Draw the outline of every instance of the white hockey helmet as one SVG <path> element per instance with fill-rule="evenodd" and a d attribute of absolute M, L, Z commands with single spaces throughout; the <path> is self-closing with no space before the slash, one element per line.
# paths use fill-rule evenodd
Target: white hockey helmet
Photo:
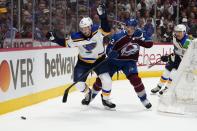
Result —
<path fill-rule="evenodd" d="M 89 17 L 85 17 L 83 18 L 82 18 L 79 24 L 79 27 L 82 28 L 86 27 L 94 25 L 93 24 L 93 22 L 91 18 Z"/>
<path fill-rule="evenodd" d="M 175 26 L 174 31 L 179 32 L 186 32 L 186 26 L 182 24 L 177 24 L 179 25 Z"/>

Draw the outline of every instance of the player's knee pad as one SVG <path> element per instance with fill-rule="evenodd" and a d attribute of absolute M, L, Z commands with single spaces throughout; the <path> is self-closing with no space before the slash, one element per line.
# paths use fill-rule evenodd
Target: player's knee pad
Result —
<path fill-rule="evenodd" d="M 176 75 L 177 70 L 175 69 L 173 69 L 170 74 L 170 78 L 172 78 L 173 79 Z"/>
<path fill-rule="evenodd" d="M 87 89 L 88 88 L 85 82 L 79 82 L 75 85 L 80 91 L 81 92 L 85 92 Z"/>
<path fill-rule="evenodd" d="M 176 76 L 177 71 L 178 70 L 174 69 L 170 72 L 170 81 L 172 81 Z"/>
<path fill-rule="evenodd" d="M 127 78 L 134 87 L 134 88 L 136 92 L 140 92 L 144 90 L 144 86 L 142 82 L 140 76 L 139 78 L 138 74 L 133 74 L 128 76 L 127 77 Z"/>
<path fill-rule="evenodd" d="M 111 90 L 112 82 L 110 75 L 107 73 L 102 73 L 104 74 L 100 74 L 99 77 L 101 81 L 102 85 L 102 89 L 106 90 L 108 90 L 106 91 Z"/>
<path fill-rule="evenodd" d="M 96 91 L 100 91 L 102 87 L 102 85 L 101 81 L 99 77 L 97 77 L 96 80 L 93 85 L 93 89 Z"/>
<path fill-rule="evenodd" d="M 170 71 L 167 69 L 165 69 L 162 75 L 164 78 L 168 79 L 170 77 L 171 71 Z"/>

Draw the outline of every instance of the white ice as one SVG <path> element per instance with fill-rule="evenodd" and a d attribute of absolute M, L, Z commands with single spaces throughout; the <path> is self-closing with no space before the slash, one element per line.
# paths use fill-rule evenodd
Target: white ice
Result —
<path fill-rule="evenodd" d="M 81 103 L 83 96 L 80 92 L 76 92 L 69 94 L 68 98 L 68 102 L 63 104 L 61 101 L 62 97 L 55 98 L 17 111 L 0 116 L 0 131 L 62 131 L 99 131 L 103 130 L 118 131 L 122 130 L 131 131 L 184 131 L 193 131 L 197 129 L 197 118 L 190 116 L 176 115 L 161 113 L 157 112 L 157 106 L 158 96 L 154 95 L 150 95 L 150 89 L 156 86 L 159 78 L 144 78 L 143 81 L 145 85 L 149 100 L 152 102 L 153 106 L 151 110 L 146 110 L 141 103 L 137 97 L 132 87 L 127 80 L 113 82 L 112 100 L 117 106 L 116 111 L 105 110 L 101 102 L 100 94 L 89 106 L 82 106 Z M 21 119 L 21 115 L 27 118 L 26 120 Z"/>

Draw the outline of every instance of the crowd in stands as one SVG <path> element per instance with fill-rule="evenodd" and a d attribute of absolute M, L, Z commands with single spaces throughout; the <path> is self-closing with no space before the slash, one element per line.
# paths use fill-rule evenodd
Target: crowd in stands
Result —
<path fill-rule="evenodd" d="M 33 3 L 34 0 L 21 0 L 20 7 L 18 1 L 12 1 L 15 3 L 11 3 L 11 0 L 0 0 L 0 47 L 2 47 L 4 39 L 9 38 L 33 38 L 37 40 L 43 41 L 47 41 L 45 34 L 50 30 L 56 30 L 57 34 L 61 37 L 65 37 L 71 33 L 78 30 L 78 23 L 81 18 L 85 16 L 89 16 L 93 19 L 94 23 L 99 23 L 99 19 L 96 10 L 96 8 L 100 2 L 100 0 L 37 0 Z M 179 0 L 180 2 L 178 5 L 177 0 L 157 0 L 156 9 L 156 15 L 155 12 L 155 7 L 154 0 L 137 0 L 137 3 L 135 5 L 135 0 L 107 0 L 107 9 L 109 21 L 111 22 L 112 27 L 112 31 L 116 32 L 121 26 L 117 21 L 123 22 L 127 19 L 132 18 L 136 18 L 138 21 L 138 27 L 149 32 L 154 34 L 156 41 L 163 42 L 172 42 L 172 34 L 174 26 L 177 22 L 185 24 L 189 33 L 194 37 L 197 37 L 197 0 Z M 179 4 L 179 16 L 177 21 L 177 7 Z M 154 33 L 154 29 L 156 29 L 156 33 Z"/>

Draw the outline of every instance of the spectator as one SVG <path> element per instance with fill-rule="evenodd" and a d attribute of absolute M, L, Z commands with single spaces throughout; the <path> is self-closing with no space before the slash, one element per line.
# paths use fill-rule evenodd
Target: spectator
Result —
<path fill-rule="evenodd" d="M 182 25 L 183 23 L 186 27 L 186 28 L 187 33 L 190 29 L 188 25 L 188 19 L 186 18 L 182 18 Z"/>
<path fill-rule="evenodd" d="M 145 2 L 145 0 L 141 0 L 139 4 L 137 6 L 137 10 L 140 11 L 140 15 L 143 16 L 144 16 L 144 15 L 146 11 L 146 6 L 147 6 Z"/>
<path fill-rule="evenodd" d="M 44 34 L 47 30 L 52 29 L 59 30 L 61 36 L 77 31 L 78 27 L 76 23 L 79 18 L 81 17 L 90 15 L 93 19 L 95 23 L 99 23 L 98 17 L 95 9 L 101 1 L 99 0 L 92 1 L 84 0 L 78 0 L 79 8 L 79 12 L 77 13 L 77 0 L 57 0 L 52 3 L 52 8 L 49 9 L 49 0 L 38 0 L 35 4 L 35 20 L 34 18 L 35 25 L 34 34 L 35 38 L 41 40 L 41 39 L 45 40 Z M 21 38 L 19 37 L 32 38 L 33 14 L 32 10 L 33 6 L 32 0 L 22 0 L 21 2 L 22 14 L 20 23 L 18 17 L 18 6 L 14 6 L 18 4 L 18 1 L 14 1 L 13 18 L 11 17 L 11 7 L 10 0 L 0 0 L 0 33 L 1 46 L 3 40 L 5 37 L 14 38 Z M 135 9 L 135 0 L 117 0 L 117 6 L 114 0 L 107 0 L 107 10 L 109 15 L 109 19 L 114 20 L 125 21 L 131 17 L 135 17 L 139 23 L 139 27 L 152 32 L 155 25 L 153 18 L 155 13 L 154 6 L 154 0 L 137 0 L 137 9 Z M 158 41 L 167 42 L 171 41 L 172 32 L 171 32 L 176 22 L 177 8 L 177 0 L 168 0 L 164 1 L 160 0 L 157 0 L 156 27 L 158 32 L 153 36 L 158 35 Z M 187 29 L 191 35 L 196 36 L 197 14 L 197 0 L 191 0 L 185 1 L 181 0 L 180 2 L 179 15 L 179 23 L 183 23 L 187 28 Z M 113 22 L 112 26 L 115 24 L 114 31 L 117 27 L 117 24 Z M 50 13 L 52 13 L 52 18 L 50 21 Z M 150 20 L 152 16 L 152 22 L 150 25 Z M 11 22 L 12 18 L 13 20 L 13 25 Z M 52 25 L 49 24 L 52 23 Z"/>
<path fill-rule="evenodd" d="M 154 28 L 152 24 L 152 19 L 150 18 L 148 19 L 147 20 L 147 21 L 145 25 L 144 26 L 144 30 L 146 34 L 144 34 L 148 37 L 151 37 L 154 32 Z"/>
<path fill-rule="evenodd" d="M 195 20 L 192 20 L 191 22 L 191 26 L 189 31 L 188 34 L 193 36 L 193 37 L 197 38 L 197 24 Z"/>

